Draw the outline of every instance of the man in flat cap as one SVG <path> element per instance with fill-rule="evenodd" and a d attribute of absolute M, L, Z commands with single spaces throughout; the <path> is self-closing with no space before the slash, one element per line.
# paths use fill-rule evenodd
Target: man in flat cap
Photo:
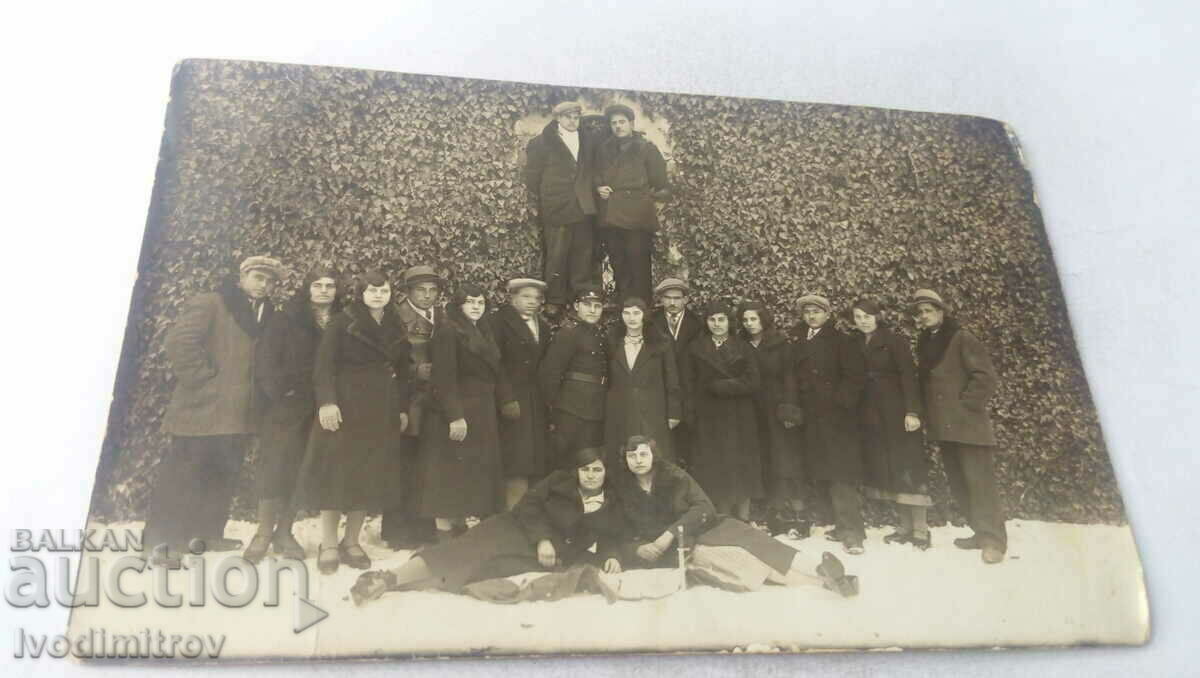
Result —
<path fill-rule="evenodd" d="M 794 351 L 794 364 L 786 377 L 794 402 L 800 403 L 804 413 L 804 452 L 810 476 L 816 481 L 827 485 L 836 523 L 835 530 L 826 536 L 843 543 L 844 550 L 852 555 L 862 553 L 865 531 L 859 490 L 864 470 L 858 427 L 857 410 L 866 382 L 864 357 L 849 336 L 837 331 L 832 320 L 832 307 L 827 297 L 806 293 L 798 303 L 807 330 Z"/>
<path fill-rule="evenodd" d="M 581 288 L 574 305 L 575 317 L 567 321 L 550 343 L 539 370 L 542 394 L 551 410 L 551 441 L 553 456 L 552 463 L 555 468 L 569 468 L 569 459 L 574 450 L 603 445 L 605 404 L 608 375 L 608 351 L 606 337 L 599 323 L 603 310 L 603 299 L 598 286 L 589 284 Z"/>
<path fill-rule="evenodd" d="M 429 343 L 436 328 L 442 323 L 444 310 L 438 304 L 445 282 L 430 265 L 416 265 L 406 269 L 402 277 L 406 295 L 397 299 L 396 308 L 411 347 L 409 372 L 408 376 L 412 385 L 412 396 L 409 409 L 409 423 L 403 434 L 413 437 L 418 436 L 423 412 L 428 403 L 432 362 Z M 381 538 L 393 548 L 406 549 L 435 541 L 433 521 L 418 517 L 415 504 L 417 492 L 415 466 L 415 445 L 409 445 L 401 452 L 406 456 L 404 465 L 410 472 L 405 474 L 399 505 L 383 512 L 381 518 Z"/>
<path fill-rule="evenodd" d="M 555 317 L 570 302 L 581 286 L 593 282 L 593 251 L 595 203 L 592 178 L 593 150 L 589 137 L 580 133 L 579 126 L 582 107 L 578 102 L 560 102 L 553 110 L 554 118 L 527 146 L 524 178 L 529 193 L 536 201 L 543 239 L 543 278 L 547 285 L 547 313 Z"/>
<path fill-rule="evenodd" d="M 980 549 L 983 562 L 990 564 L 1002 562 L 1006 553 L 1007 541 L 1004 515 L 995 480 L 994 451 L 997 444 L 987 408 L 988 401 L 995 391 L 998 379 L 987 350 L 977 338 L 949 315 L 947 306 L 939 294 L 931 289 L 919 289 L 910 298 L 910 307 L 920 331 L 917 344 L 918 372 L 926 413 L 926 434 L 929 440 L 937 441 L 954 501 L 965 514 L 974 533 L 971 537 L 955 539 L 954 544 L 961 549 Z"/>
<path fill-rule="evenodd" d="M 209 552 L 241 549 L 241 541 L 224 538 L 224 530 L 248 442 L 257 429 L 257 401 L 252 372 L 256 340 L 275 310 L 268 296 L 283 273 L 280 261 L 266 256 L 251 256 L 241 263 L 237 280 L 228 280 L 215 292 L 202 293 L 188 299 L 165 339 L 165 350 L 175 378 L 175 387 L 163 420 L 162 429 L 171 435 L 171 442 L 158 465 L 143 536 L 143 544 L 152 549 L 151 565 L 179 568 L 181 554 L 198 539 Z"/>
<path fill-rule="evenodd" d="M 618 300 L 630 297 L 650 298 L 652 248 L 654 236 L 658 226 L 656 202 L 670 200 L 671 194 L 665 160 L 655 145 L 634 129 L 634 112 L 628 106 L 617 104 L 604 109 L 614 135 L 600 144 L 596 152 L 596 171 L 593 179 L 599 199 L 599 233 L 612 265 Z"/>
<path fill-rule="evenodd" d="M 506 508 L 513 508 L 530 486 L 548 472 L 547 412 L 538 377 L 538 371 L 550 341 L 550 326 L 542 319 L 540 311 L 547 285 L 540 280 L 529 278 L 516 278 L 509 281 L 507 287 L 510 303 L 488 317 L 494 337 L 500 349 L 502 366 L 512 387 L 514 400 L 504 405 L 501 412 L 500 432 L 506 490 Z"/>
<path fill-rule="evenodd" d="M 660 306 L 651 313 L 650 327 L 671 344 L 682 368 L 687 347 L 695 338 L 703 333 L 704 323 L 696 314 L 687 309 L 690 289 L 686 282 L 678 278 L 666 278 L 655 287 L 654 292 Z M 671 446 L 677 461 L 686 466 L 689 461 L 690 426 L 688 421 L 684 421 L 671 430 Z M 688 375 L 681 369 L 681 392 L 684 413 L 688 411 L 689 390 Z"/>

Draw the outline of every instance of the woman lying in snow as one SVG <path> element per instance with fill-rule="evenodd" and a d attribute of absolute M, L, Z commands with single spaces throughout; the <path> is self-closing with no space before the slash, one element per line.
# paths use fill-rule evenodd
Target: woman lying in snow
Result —
<path fill-rule="evenodd" d="M 368 571 L 359 577 L 351 591 L 356 605 L 377 598 L 389 590 L 439 590 L 457 593 L 472 582 L 588 563 L 608 573 L 619 573 L 622 567 L 616 553 L 625 534 L 623 513 L 615 506 L 612 493 L 606 492 L 606 471 L 600 448 L 586 448 L 575 453 L 575 470 L 556 470 L 528 491 L 514 509 L 491 517 L 457 538 L 426 548 L 392 571 Z"/>
<path fill-rule="evenodd" d="M 655 458 L 655 440 L 633 435 L 622 449 L 628 471 L 614 474 L 612 485 L 628 523 L 632 538 L 623 550 L 626 567 L 674 567 L 678 559 L 674 542 L 681 533 L 684 547 L 692 549 L 687 569 L 690 578 L 722 588 L 741 591 L 755 590 L 768 583 L 792 586 L 818 584 L 849 598 L 858 592 L 857 576 L 846 575 L 841 562 L 827 551 L 815 565 L 801 552 L 738 520 L 718 515 L 706 494 L 689 474 L 670 462 Z"/>

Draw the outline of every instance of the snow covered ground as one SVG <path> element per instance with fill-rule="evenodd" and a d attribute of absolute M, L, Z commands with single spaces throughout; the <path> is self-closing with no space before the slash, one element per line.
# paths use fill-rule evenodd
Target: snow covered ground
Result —
<path fill-rule="evenodd" d="M 734 593 L 698 586 L 660 600 L 607 602 L 598 595 L 583 595 L 559 601 L 496 605 L 461 596 L 432 592 L 391 593 L 363 608 L 355 608 L 347 594 L 359 571 L 342 567 L 336 575 L 322 576 L 315 569 L 318 523 L 314 518 L 297 524 L 296 534 L 309 553 L 308 598 L 330 616 L 299 634 L 292 631 L 297 607 L 285 576 L 279 606 L 266 606 L 265 582 L 248 606 L 228 609 L 212 599 L 211 582 L 216 564 L 228 554 L 206 554 L 208 594 L 203 605 L 193 607 L 187 582 L 193 571 L 170 572 L 169 590 L 185 594 L 183 606 L 167 609 L 154 603 L 125 609 L 107 602 L 73 611 L 70 637 L 102 629 L 107 633 L 224 634 L 223 659 L 438 655 L 682 651 L 856 648 L 899 648 L 1142 643 L 1150 631 L 1140 560 L 1129 527 L 1009 521 L 1009 558 L 1000 565 L 984 566 L 977 551 L 957 550 L 951 539 L 969 534 L 967 528 L 944 527 L 933 530 L 934 547 L 927 552 L 881 542 L 885 529 L 869 530 L 865 555 L 845 556 L 816 529 L 810 538 L 789 544 L 803 550 L 833 550 L 860 579 L 861 596 L 846 600 L 817 587 L 794 588 L 770 587 L 755 593 Z M 406 561 L 409 552 L 392 552 L 378 542 L 378 521 L 370 521 L 365 547 L 379 568 Z M 125 592 L 154 592 L 153 569 L 127 572 L 121 578 Z M 254 525 L 233 521 L 226 534 L 249 541 Z M 230 590 L 241 590 L 240 574 L 229 575 Z M 94 527 L 141 529 L 139 522 Z M 102 568 L 123 554 L 102 553 Z M 267 563 L 257 566 L 264 580 Z"/>

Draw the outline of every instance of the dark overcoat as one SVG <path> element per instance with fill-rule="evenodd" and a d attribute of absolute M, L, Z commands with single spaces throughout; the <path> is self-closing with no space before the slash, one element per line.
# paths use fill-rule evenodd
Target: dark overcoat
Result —
<path fill-rule="evenodd" d="M 800 428 L 786 428 L 780 414 L 780 405 L 797 405 L 787 387 L 787 373 L 793 362 L 792 354 L 793 348 L 782 334 L 773 330 L 767 330 L 758 347 L 751 346 L 758 360 L 759 371 L 762 378 L 762 387 L 755 395 L 755 403 L 759 426 L 760 441 L 765 451 L 764 483 L 769 484 L 768 478 L 791 479 L 803 479 L 803 457 L 801 453 Z"/>
<path fill-rule="evenodd" d="M 260 499 L 284 498 L 290 495 L 295 486 L 297 472 L 303 459 L 317 410 L 313 373 L 317 350 L 323 331 L 317 324 L 307 290 L 301 290 L 271 319 L 256 347 L 255 363 L 255 380 L 265 402 L 264 412 L 259 432 L 258 461 L 255 472 L 255 481 Z M 341 311 L 331 308 L 330 321 Z"/>
<path fill-rule="evenodd" d="M 868 342 L 865 335 L 856 331 L 851 335 L 864 354 L 865 384 L 859 410 L 865 466 L 865 482 L 868 486 L 895 493 L 927 494 L 928 463 L 920 430 L 906 433 L 903 419 L 908 413 L 921 417 L 923 411 L 911 349 L 907 339 L 883 326 L 877 328 Z"/>
<path fill-rule="evenodd" d="M 580 563 L 600 565 L 609 558 L 620 558 L 626 531 L 626 524 L 616 496 L 610 486 L 605 488 L 605 502 L 598 510 L 585 514 L 574 470 L 556 470 L 529 490 L 512 510 L 488 518 L 456 539 L 426 548 L 419 554 L 434 575 L 438 589 L 456 592 L 470 582 L 546 569 L 538 562 L 536 552 L 538 541 L 547 538 L 553 545 L 563 568 Z"/>
<path fill-rule="evenodd" d="M 434 306 L 428 310 L 433 317 L 432 323 L 427 317 L 420 314 L 405 296 L 396 303 L 397 312 L 406 332 L 406 338 L 410 346 L 410 363 L 407 371 L 413 390 L 409 410 L 409 427 L 405 433 L 412 438 L 419 434 L 425 408 L 428 403 L 428 394 L 429 386 L 428 377 L 422 379 L 419 371 L 421 366 L 432 364 L 430 347 L 429 343 L 436 327 L 440 325 L 444 319 L 445 313 L 441 307 Z"/>
<path fill-rule="evenodd" d="M 956 325 L 940 361 L 928 366 L 922 361 L 922 373 L 929 373 L 921 382 L 926 414 L 926 432 L 931 440 L 963 443 L 984 446 L 996 446 L 996 441 L 987 407 L 997 385 L 997 376 L 986 348 L 971 332 Z M 923 332 L 918 342 L 929 342 L 928 332 Z"/>
<path fill-rule="evenodd" d="M 692 423 L 691 472 L 704 489 L 717 503 L 763 496 L 762 451 L 754 399 L 762 384 L 755 350 L 738 337 L 730 336 L 719 349 L 707 334 L 694 340 L 689 347 L 687 372 L 690 386 L 689 419 Z"/>
<path fill-rule="evenodd" d="M 546 407 L 538 377 L 538 370 L 551 338 L 551 329 L 541 316 L 537 314 L 538 338 L 534 337 L 524 320 L 512 306 L 506 305 L 488 317 L 488 322 L 500 351 L 502 368 L 512 389 L 512 398 L 519 402 L 520 416 L 516 420 L 504 419 L 500 421 L 501 445 L 505 476 L 540 477 L 546 473 L 548 452 Z"/>
<path fill-rule="evenodd" d="M 199 294 L 187 300 L 180 314 L 167 334 L 164 348 L 175 378 L 175 386 L 162 423 L 163 432 L 179 436 L 210 436 L 254 433 L 257 429 L 261 406 L 254 382 L 255 345 L 263 326 L 270 322 L 274 309 L 269 300 L 264 300 L 260 321 L 256 316 L 248 298 L 235 283 L 227 282 L 219 291 Z"/>
<path fill-rule="evenodd" d="M 624 346 L 624 337 L 618 333 L 610 338 L 609 380 L 605 410 L 605 446 L 610 454 L 617 454 L 617 450 L 633 435 L 649 436 L 656 441 L 659 457 L 674 461 L 668 419 L 682 419 L 682 406 L 679 373 L 675 354 L 669 343 L 656 334 L 648 333 L 633 366 L 629 365 Z"/>
<path fill-rule="evenodd" d="M 794 369 L 789 371 L 789 390 L 798 394 L 798 400 L 804 413 L 803 441 L 808 472 L 816 480 L 857 483 L 862 481 L 863 467 L 859 429 L 858 407 L 866 380 L 862 352 L 848 336 L 837 331 L 829 321 L 812 340 L 802 339 L 794 347 Z"/>
<path fill-rule="evenodd" d="M 628 525 L 629 537 L 623 549 L 622 564 L 627 567 L 677 567 L 677 543 L 656 561 L 646 562 L 636 555 L 636 547 L 654 540 L 668 530 L 677 536 L 682 526 L 684 546 L 689 548 L 696 544 L 711 546 L 734 546 L 743 548 L 782 574 L 788 571 L 796 551 L 756 529 L 736 519 L 717 515 L 714 506 L 700 485 L 687 472 L 672 464 L 656 458 L 651 472 L 653 476 L 650 492 L 643 491 L 634 475 L 627 471 L 618 474 L 614 484 Z"/>
<path fill-rule="evenodd" d="M 511 390 L 500 363 L 500 354 L 487 322 L 482 319 L 474 326 L 460 314 L 447 313 L 447 321 L 434 333 L 431 344 L 433 364 L 431 382 L 432 403 L 422 426 L 418 457 L 420 485 L 420 514 L 427 517 L 460 518 L 471 516 L 481 517 L 493 514 L 502 507 L 504 469 L 501 458 L 497 407 L 512 400 Z M 457 442 L 449 439 L 449 422 L 465 418 L 468 428 L 466 439 Z"/>
<path fill-rule="evenodd" d="M 592 141 L 580 130 L 579 159 L 572 155 L 559 133 L 557 120 L 551 120 L 540 134 L 531 139 L 526 148 L 526 162 L 524 178 L 527 189 L 537 199 L 539 216 L 543 226 L 561 226 L 581 222 L 589 215 L 596 214 L 595 196 L 592 189 L 594 165 Z"/>
<path fill-rule="evenodd" d="M 592 325 L 572 318 L 560 329 L 551 342 L 539 368 L 539 377 L 543 396 L 550 407 L 564 411 L 586 421 L 603 421 L 608 375 L 608 343 L 603 330 L 598 324 Z"/>
<path fill-rule="evenodd" d="M 356 302 L 329 322 L 318 345 L 313 374 L 316 406 L 337 404 L 343 419 L 337 431 L 327 431 L 315 420 L 302 475 L 304 503 L 323 509 L 378 511 L 393 505 L 401 487 L 403 441 L 400 416 L 406 412 L 409 402 L 409 381 L 406 376 L 410 350 L 401 324 L 393 307 L 386 307 L 381 322 L 376 321 L 362 302 Z"/>
<path fill-rule="evenodd" d="M 613 136 L 602 142 L 597 150 L 595 186 L 609 186 L 613 191 L 607 199 L 598 201 L 601 226 L 650 231 L 657 231 L 658 224 L 655 202 L 669 200 L 671 196 L 666 163 L 656 146 L 639 132 L 635 132 L 624 140 Z"/>

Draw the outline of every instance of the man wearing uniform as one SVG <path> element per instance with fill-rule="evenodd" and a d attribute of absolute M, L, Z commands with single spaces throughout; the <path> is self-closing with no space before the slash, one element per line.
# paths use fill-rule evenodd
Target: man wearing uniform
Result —
<path fill-rule="evenodd" d="M 539 368 L 539 378 L 542 394 L 551 411 L 553 467 L 568 468 L 573 450 L 603 445 L 603 426 L 608 364 L 607 343 L 599 321 L 603 311 L 603 300 L 598 286 L 588 284 L 581 288 L 574 305 L 576 317 L 569 320 L 559 331 L 550 344 Z"/>
<path fill-rule="evenodd" d="M 666 278 L 655 287 L 654 293 L 661 305 L 651 314 L 650 327 L 668 341 L 673 348 L 678 363 L 681 369 L 681 391 L 685 413 L 689 394 L 688 375 L 684 372 L 686 349 L 693 339 L 702 333 L 704 322 L 695 314 L 687 309 L 689 288 L 686 282 L 677 278 Z M 690 436 L 688 422 L 684 421 L 671 430 L 671 446 L 677 460 L 686 466 L 688 461 Z"/>
<path fill-rule="evenodd" d="M 444 282 L 429 265 L 417 265 L 406 270 L 403 277 L 406 295 L 395 304 L 399 316 L 405 328 L 410 346 L 410 364 L 408 377 L 413 385 L 408 424 L 405 435 L 417 437 L 420 430 L 421 415 L 429 399 L 429 382 L 432 365 L 429 343 L 435 330 L 443 320 L 443 309 L 437 305 Z M 434 541 L 432 521 L 418 519 L 412 502 L 416 494 L 413 452 L 414 445 L 410 445 L 403 452 L 406 456 L 406 470 L 400 506 L 384 512 L 381 521 L 381 537 L 394 548 L 412 548 L 422 543 Z"/>

